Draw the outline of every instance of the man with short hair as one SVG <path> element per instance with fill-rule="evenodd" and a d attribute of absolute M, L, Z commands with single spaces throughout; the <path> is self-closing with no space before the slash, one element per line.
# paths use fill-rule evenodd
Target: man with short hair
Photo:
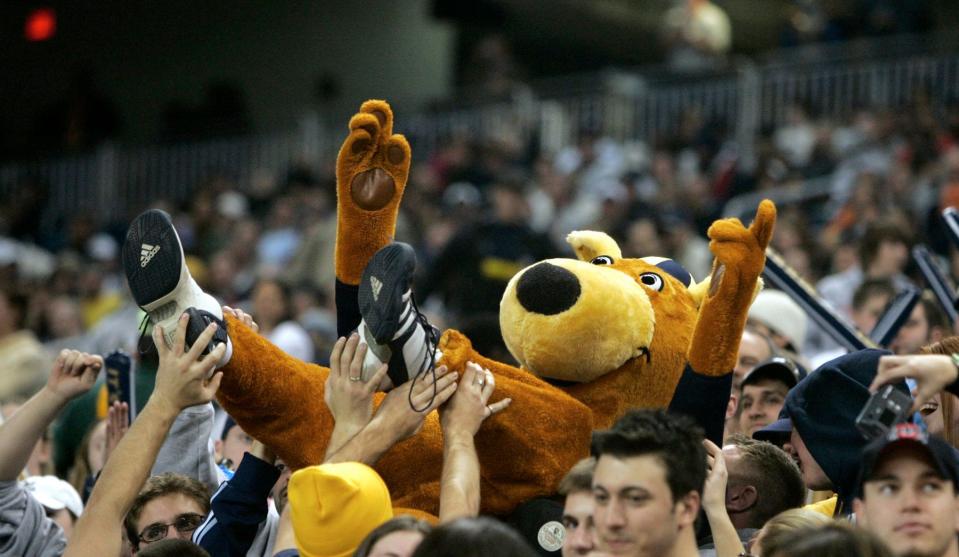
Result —
<path fill-rule="evenodd" d="M 913 424 L 900 424 L 864 449 L 859 497 L 853 501 L 858 523 L 881 539 L 896 557 L 958 557 L 959 553 L 956 531 L 959 520 L 959 500 L 956 489 L 959 484 L 959 463 L 951 446 L 941 438 L 928 436 Z"/>
<path fill-rule="evenodd" d="M 594 518 L 594 504 L 592 492 L 592 483 L 596 462 L 595 458 L 591 457 L 582 460 L 572 467 L 559 484 L 558 493 L 565 498 L 562 519 L 566 534 L 562 549 L 562 557 L 587 556 L 597 557 L 602 554 L 599 550 Z"/>
<path fill-rule="evenodd" d="M 798 467 L 783 450 L 767 442 L 758 441 L 737 433 L 728 439 L 722 449 L 723 456 L 728 475 L 725 502 L 726 511 L 744 546 L 769 519 L 783 511 L 801 506 L 805 501 L 806 491 Z M 716 553 L 711 539 L 706 539 L 700 546 L 700 557 L 715 557 Z"/>
<path fill-rule="evenodd" d="M 593 478 L 594 516 L 601 549 L 615 555 L 662 557 L 698 557 L 694 524 L 701 505 L 701 497 L 706 475 L 706 454 L 703 445 L 703 431 L 687 416 L 667 414 L 664 410 L 632 410 L 618 420 L 611 430 L 596 432 L 593 437 L 593 452 L 598 458 Z"/>
<path fill-rule="evenodd" d="M 725 418 L 723 439 L 740 432 L 739 421 L 737 412 L 739 406 L 741 385 L 743 378 L 759 364 L 775 355 L 775 349 L 771 340 L 763 334 L 746 327 L 743 332 L 740 343 L 736 365 L 733 370 L 733 377 L 731 390 Z"/>
<path fill-rule="evenodd" d="M 736 413 L 739 431 L 748 436 L 777 420 L 788 393 L 805 374 L 792 360 L 782 357 L 775 357 L 757 366 L 743 378 L 740 388 L 740 397 Z"/>
<path fill-rule="evenodd" d="M 890 348 L 897 355 L 918 354 L 923 346 L 940 341 L 949 331 L 948 319 L 930 290 L 924 290 L 919 300 L 905 324 L 901 327 Z"/>
<path fill-rule="evenodd" d="M 799 469 L 787 453 L 770 443 L 755 440 L 743 435 L 736 435 L 722 448 L 728 475 L 726 508 L 730 518 L 737 530 L 761 528 L 769 519 L 783 511 L 801 506 L 804 502 L 806 491 Z"/>
<path fill-rule="evenodd" d="M 124 520 L 124 527 L 128 538 L 135 552 L 141 547 L 168 537 L 175 537 L 186 540 L 191 540 L 193 533 L 203 522 L 210 509 L 210 492 L 205 485 L 184 475 L 169 473 L 150 477 L 135 499 Z"/>

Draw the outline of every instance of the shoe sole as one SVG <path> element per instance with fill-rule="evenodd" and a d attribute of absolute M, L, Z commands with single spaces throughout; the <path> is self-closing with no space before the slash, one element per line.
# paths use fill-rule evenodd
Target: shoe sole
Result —
<path fill-rule="evenodd" d="M 376 342 L 380 344 L 390 343 L 400 325 L 400 320 L 403 303 L 402 296 L 410 287 L 410 283 L 416 264 L 415 252 L 409 245 L 397 242 L 380 249 L 369 262 L 364 272 L 359 286 L 358 297 L 360 311 Z"/>
<path fill-rule="evenodd" d="M 135 302 L 149 314 L 152 323 L 162 325 L 167 334 L 167 341 L 171 344 L 173 328 L 168 326 L 171 316 L 174 322 L 184 310 L 194 304 L 191 295 L 189 300 L 177 300 L 178 295 L 189 290 L 190 274 L 185 264 L 181 243 L 168 214 L 162 211 L 153 209 L 142 213 L 132 222 L 123 245 L 122 260 L 127 280 Z"/>

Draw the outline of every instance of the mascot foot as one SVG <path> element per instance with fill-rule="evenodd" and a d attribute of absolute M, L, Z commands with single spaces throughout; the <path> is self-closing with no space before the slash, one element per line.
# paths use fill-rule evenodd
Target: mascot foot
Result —
<path fill-rule="evenodd" d="M 416 264 L 415 251 L 405 243 L 395 242 L 379 250 L 368 263 L 360 281 L 358 295 L 359 306 L 363 319 L 358 329 L 362 339 L 368 346 L 363 372 L 363 379 L 368 380 L 384 362 L 389 364 L 388 374 L 393 386 L 400 385 L 428 370 L 435 364 L 438 333 L 418 310 L 412 295 L 411 284 Z"/>
<path fill-rule="evenodd" d="M 213 349 L 216 343 L 227 342 L 227 355 L 231 352 L 221 308 L 215 298 L 202 291 L 190 274 L 186 264 L 180 240 L 168 214 L 162 211 L 153 209 L 140 214 L 131 224 L 123 246 L 122 261 L 131 292 L 137 304 L 146 312 L 150 325 L 162 327 L 167 345 L 172 347 L 178 319 L 184 312 L 190 315 L 186 338 L 187 345 L 191 345 L 210 322 L 216 322 L 219 326 L 213 342 L 205 349 L 204 354 Z"/>

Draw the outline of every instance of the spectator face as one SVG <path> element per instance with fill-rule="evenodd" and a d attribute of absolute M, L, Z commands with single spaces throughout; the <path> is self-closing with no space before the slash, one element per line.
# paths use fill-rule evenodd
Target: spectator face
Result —
<path fill-rule="evenodd" d="M 900 355 L 914 354 L 918 353 L 922 346 L 926 344 L 930 341 L 930 329 L 923 304 L 919 303 L 914 308 L 908 320 L 901 328 L 892 344 L 891 348 L 894 353 Z"/>
<path fill-rule="evenodd" d="M 242 461 L 243 454 L 251 449 L 252 445 L 253 439 L 242 430 L 238 425 L 233 425 L 222 442 L 222 458 L 231 461 L 234 468 Z"/>
<path fill-rule="evenodd" d="M 877 536 L 898 556 L 937 556 L 957 553 L 956 531 L 959 526 L 959 504 L 952 483 L 942 478 L 925 451 L 918 447 L 908 444 L 890 448 L 877 465 L 872 479 L 863 485 L 863 499 L 854 501 L 854 509 L 860 524 Z"/>
<path fill-rule="evenodd" d="M 187 540 L 191 539 L 195 529 L 183 532 L 176 529 L 174 525 L 182 515 L 194 515 L 206 516 L 196 501 L 181 493 L 173 493 L 158 497 L 148 502 L 143 508 L 137 521 L 137 531 L 142 538 L 148 529 L 165 527 L 166 531 L 164 538 L 176 537 Z M 146 542 L 139 541 L 141 548 Z"/>
<path fill-rule="evenodd" d="M 288 485 L 292 472 L 291 468 L 287 466 L 282 459 L 276 458 L 275 465 L 281 470 L 281 474 L 271 491 L 272 496 L 278 513 L 282 513 L 287 501 L 287 495 Z"/>
<path fill-rule="evenodd" d="M 756 431 L 776 421 L 785 401 L 789 389 L 786 384 L 775 379 L 762 379 L 743 386 L 740 404 L 740 430 L 745 434 L 751 437 Z"/>
<path fill-rule="evenodd" d="M 675 501 L 666 480 L 666 470 L 660 460 L 654 455 L 620 458 L 609 455 L 601 455 L 597 464 L 593 479 L 594 517 L 601 548 L 612 555 L 622 555 L 650 557 L 668 555 L 677 541 L 681 527 L 690 527 L 698 511 L 698 505 L 685 501 Z"/>
<path fill-rule="evenodd" d="M 886 306 L 890 300 L 889 297 L 883 294 L 871 296 L 864 301 L 861 307 L 853 310 L 852 319 L 856 327 L 861 331 L 867 334 L 872 331 L 882 314 Z"/>
<path fill-rule="evenodd" d="M 401 530 L 390 533 L 379 540 L 370 550 L 369 557 L 410 557 L 419 545 L 423 538 L 423 534 L 419 531 Z"/>
<path fill-rule="evenodd" d="M 745 330 L 741 339 L 737 363 L 734 369 L 734 380 L 733 391 L 737 390 L 744 376 L 761 362 L 765 361 L 772 356 L 769 345 L 763 337 L 751 331 Z"/>
<path fill-rule="evenodd" d="M 265 325 L 271 328 L 275 326 L 286 312 L 286 301 L 280 287 L 274 283 L 269 281 L 259 283 L 255 289 L 252 299 L 253 305 L 253 311 L 256 319 L 261 326 Z"/>
<path fill-rule="evenodd" d="M 807 488 L 814 490 L 825 490 L 832 489 L 832 483 L 820 466 L 813 457 L 804 443 L 795 427 L 791 432 L 790 441 L 784 446 L 784 450 L 792 456 L 799 466 L 803 480 Z"/>
<path fill-rule="evenodd" d="M 950 394 L 937 393 L 932 399 L 920 408 L 920 412 L 926 424 L 929 435 L 936 435 L 946 437 L 947 441 L 952 436 L 947 434 L 944 420 L 945 414 L 942 407 L 946 405 L 950 406 L 952 419 L 949 425 L 951 432 L 955 432 L 959 431 L 959 405 L 955 396 Z"/>
<path fill-rule="evenodd" d="M 562 557 L 587 556 L 597 557 L 603 554 L 598 551 L 598 542 L 593 515 L 594 511 L 594 503 L 592 494 L 587 491 L 579 491 L 570 493 L 566 496 L 563 513 L 563 522 L 566 532 L 566 537 L 562 550 Z"/>
<path fill-rule="evenodd" d="M 771 329 L 769 326 L 754 319 L 749 319 L 746 324 L 758 333 L 765 336 L 771 340 L 773 344 L 779 348 L 787 348 L 790 343 L 789 339 L 783 335 Z"/>
<path fill-rule="evenodd" d="M 881 242 L 874 262 L 871 269 L 873 276 L 891 276 L 901 273 L 908 260 L 908 247 L 903 242 L 887 240 Z"/>

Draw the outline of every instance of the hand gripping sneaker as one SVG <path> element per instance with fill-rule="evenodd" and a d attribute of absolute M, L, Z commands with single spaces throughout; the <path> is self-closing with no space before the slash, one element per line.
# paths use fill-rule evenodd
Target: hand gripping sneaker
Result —
<path fill-rule="evenodd" d="M 410 245 L 395 242 L 380 249 L 367 264 L 359 284 L 358 299 L 360 311 L 363 319 L 358 328 L 361 339 L 368 347 L 362 375 L 364 381 L 368 380 L 384 362 L 388 364 L 388 376 L 395 387 L 433 368 L 437 358 L 436 351 L 438 332 L 418 310 L 412 295 L 411 286 L 416 263 L 415 253 Z"/>
<path fill-rule="evenodd" d="M 189 348 L 211 320 L 215 320 L 219 326 L 212 343 L 203 351 L 205 355 L 218 343 L 228 341 L 221 308 L 216 299 L 202 291 L 190 274 L 185 261 L 181 243 L 168 214 L 160 210 L 152 209 L 141 214 L 131 223 L 122 249 L 122 262 L 129 286 L 135 302 L 146 312 L 149 323 L 163 328 L 165 341 L 169 347 L 173 344 L 177 321 L 182 313 L 189 311 L 191 318 L 187 328 L 186 343 Z"/>

